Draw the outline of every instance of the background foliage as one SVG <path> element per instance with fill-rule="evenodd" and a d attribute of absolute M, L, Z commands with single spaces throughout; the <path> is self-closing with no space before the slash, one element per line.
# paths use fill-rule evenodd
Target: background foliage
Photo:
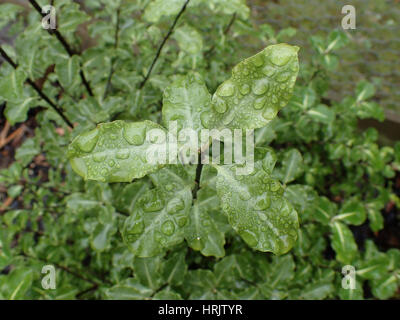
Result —
<path fill-rule="evenodd" d="M 162 249 L 153 257 L 141 258 L 133 254 L 123 231 L 141 227 L 135 220 L 143 211 L 154 212 L 159 210 L 159 198 L 189 194 L 194 187 L 195 169 L 181 168 L 174 180 L 165 169 L 132 183 L 112 183 L 85 181 L 75 174 L 67 160 L 67 146 L 74 137 L 93 128 L 99 123 L 118 119 L 138 121 L 149 120 L 160 123 L 163 92 L 172 82 L 194 71 L 201 76 L 212 93 L 227 79 L 233 66 L 270 44 L 281 42 L 295 42 L 300 32 L 293 28 L 279 30 L 267 24 L 255 25 L 244 0 L 192 0 L 182 14 L 176 19 L 185 2 L 181 0 L 167 1 L 85 1 L 83 6 L 71 1 L 56 0 L 59 33 L 68 44 L 67 49 L 56 35 L 42 29 L 39 14 L 28 5 L 2 4 L 0 26 L 5 28 L 13 44 L 0 44 L 6 54 L 19 66 L 15 69 L 4 61 L 1 66 L 0 93 L 3 129 L 9 124 L 11 130 L 23 127 L 20 146 L 15 150 L 15 160 L 0 172 L 3 204 L 0 219 L 0 298 L 5 299 L 276 299 L 329 299 L 398 298 L 400 259 L 398 228 L 400 145 L 382 146 L 378 144 L 379 133 L 373 128 L 360 131 L 357 126 L 359 119 L 384 119 L 384 111 L 374 98 L 377 90 L 372 81 L 364 80 L 354 84 L 353 92 L 344 94 L 339 101 L 332 100 L 329 93 L 336 70 L 342 61 L 340 51 L 349 45 L 349 34 L 339 30 L 330 30 L 327 36 L 312 36 L 300 51 L 300 73 L 292 99 L 273 121 L 256 132 L 256 146 L 271 147 L 277 151 L 277 165 L 271 174 L 285 186 L 284 196 L 299 213 L 300 227 L 296 244 L 290 252 L 281 256 L 253 251 L 229 225 L 215 194 L 215 170 L 203 170 L 196 202 L 190 209 L 189 234 L 199 235 L 181 242 L 182 234 L 176 233 L 167 243 L 160 238 Z M 57 290 L 43 290 L 41 284 L 41 267 L 46 264 L 54 264 L 57 271 Z M 341 289 L 341 268 L 347 264 L 356 266 L 357 290 Z M 72 131 L 51 105 L 35 92 L 30 81 L 48 97 L 74 126 Z M 159 47 L 175 20 L 175 30 L 166 42 L 150 76 L 146 77 Z M 172 210 L 187 205 L 176 202 Z"/>

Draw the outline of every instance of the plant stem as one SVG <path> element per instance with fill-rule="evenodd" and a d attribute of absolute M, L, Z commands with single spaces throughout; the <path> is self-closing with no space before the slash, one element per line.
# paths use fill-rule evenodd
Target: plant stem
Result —
<path fill-rule="evenodd" d="M 153 69 L 158 59 L 165 44 L 173 32 L 176 25 L 181 16 L 184 12 L 186 8 L 190 1 L 191 0 L 186 0 L 186 2 L 185 3 L 176 17 L 167 34 L 164 38 L 157 51 L 155 58 L 154 58 L 150 67 L 144 79 L 140 85 L 138 89 L 142 89 L 145 85 L 150 76 Z"/>
<path fill-rule="evenodd" d="M 53 30 L 47 29 L 48 33 L 52 35 L 54 34 L 59 41 L 67 52 L 70 57 L 71 57 L 75 54 L 77 54 L 71 47 L 66 40 L 62 35 L 57 29 Z M 82 82 L 90 96 L 93 96 L 93 93 L 89 83 L 86 78 L 81 66 L 80 72 L 79 72 Z M 31 4 L 42 17 L 46 17 L 46 14 L 42 12 L 42 9 L 38 3 L 34 0 L 28 0 Z"/>
<path fill-rule="evenodd" d="M 36 83 L 29 78 L 27 78 L 26 82 L 38 93 L 40 97 L 48 103 L 59 115 L 68 126 L 72 129 L 73 125 L 69 120 L 64 114 L 62 110 L 36 85 Z M 17 69 L 18 65 L 10 58 L 4 50 L 0 47 L 0 54 L 5 60 L 7 62 L 15 69 Z"/>
<path fill-rule="evenodd" d="M 195 185 L 194 188 L 192 192 L 193 200 L 197 199 L 197 193 L 200 187 L 200 182 L 203 165 L 202 162 L 202 154 L 201 149 L 198 156 L 198 163 L 196 169 Z"/>

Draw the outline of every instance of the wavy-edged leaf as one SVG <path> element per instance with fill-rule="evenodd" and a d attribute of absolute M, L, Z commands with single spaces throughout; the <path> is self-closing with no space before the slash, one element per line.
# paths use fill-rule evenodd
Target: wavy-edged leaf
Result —
<path fill-rule="evenodd" d="M 65 59 L 56 64 L 55 71 L 57 75 L 58 79 L 63 87 L 67 89 L 72 87 L 78 83 L 79 79 L 79 75 L 80 65 L 79 56 L 75 55 L 67 59 Z"/>
<path fill-rule="evenodd" d="M 266 155 L 261 153 L 256 159 L 263 159 L 255 162 L 254 171 L 249 175 L 237 175 L 236 169 L 239 168 L 235 165 L 229 165 L 217 166 L 218 173 L 217 184 L 217 192 L 220 199 L 223 211 L 227 214 L 229 222 L 249 246 L 260 251 L 270 251 L 276 254 L 283 254 L 290 250 L 294 244 L 297 238 L 297 232 L 299 225 L 297 213 L 292 206 L 290 202 L 283 197 L 284 190 L 278 181 L 272 179 L 269 173 L 269 167 L 262 163 L 269 157 L 262 158 Z M 263 167 L 267 167 L 266 171 Z"/>
<path fill-rule="evenodd" d="M 366 215 L 366 210 L 363 204 L 357 199 L 351 199 L 345 202 L 339 213 L 339 214 L 334 217 L 335 220 L 340 220 L 349 224 L 357 225 L 361 225 L 366 219 L 367 213 Z"/>
<path fill-rule="evenodd" d="M 241 62 L 233 68 L 231 78 L 220 85 L 212 98 L 212 105 L 213 109 L 202 114 L 203 123 L 206 127 L 219 128 L 230 128 L 253 129 L 263 127 L 276 117 L 278 111 L 286 105 L 292 95 L 294 86 L 299 68 L 297 53 L 299 48 L 295 46 L 291 46 L 287 44 L 276 44 L 268 47 L 259 53 Z"/>
<path fill-rule="evenodd" d="M 136 210 L 126 219 L 122 229 L 122 234 L 124 241 L 137 257 L 151 257 L 160 254 L 166 249 L 180 243 L 184 240 L 185 228 L 188 222 L 189 213 L 192 202 L 192 195 L 190 186 L 176 186 L 178 188 L 166 189 L 159 187 L 149 190 L 142 195 L 137 201 Z"/>
<path fill-rule="evenodd" d="M 10 72 L 7 76 L 3 76 L 0 80 L 0 97 L 2 97 L 8 101 L 16 101 L 22 98 L 23 94 L 23 85 L 26 79 L 26 72 L 20 68 L 18 68 Z"/>
<path fill-rule="evenodd" d="M 113 122 L 100 124 L 93 130 L 78 135 L 70 144 L 68 150 L 68 156 L 73 170 L 86 180 L 96 180 L 104 182 L 129 182 L 136 178 L 140 178 L 159 169 L 164 165 L 148 161 L 146 152 L 149 150 L 150 146 L 158 146 L 151 141 L 153 137 L 148 133 L 154 130 L 159 133 L 166 132 L 164 128 L 157 124 L 150 121 L 136 122 L 127 122 L 119 120 Z M 157 149 L 162 153 L 165 148 L 165 144 L 159 140 L 161 148 Z"/>
<path fill-rule="evenodd" d="M 189 54 L 195 55 L 201 52 L 203 48 L 203 40 L 201 34 L 194 28 L 185 24 L 184 26 L 177 28 L 174 33 L 174 37 L 176 40 L 181 50 Z"/>
<path fill-rule="evenodd" d="M 179 130 L 187 128 L 191 128 L 198 132 L 199 130 L 205 128 L 202 124 L 200 116 L 205 110 L 209 110 L 211 101 L 211 95 L 208 90 L 202 77 L 196 73 L 178 77 L 170 86 L 165 89 L 163 97 L 163 107 L 162 112 L 164 125 L 168 128 L 171 121 L 177 121 L 177 129 Z"/>
<path fill-rule="evenodd" d="M 137 279 L 132 278 L 128 278 L 120 283 L 110 288 L 105 291 L 107 298 L 115 300 L 142 300 L 150 297 L 153 292 L 153 290 L 142 285 Z"/>
<path fill-rule="evenodd" d="M 225 254 L 224 246 L 225 242 L 225 238 L 224 234 L 226 230 L 227 222 L 223 221 L 227 219 L 219 209 L 219 199 L 215 192 L 210 188 L 203 188 L 198 191 L 196 200 L 191 209 L 189 221 L 185 231 L 185 237 L 189 245 L 192 249 L 200 251 L 203 255 L 208 256 L 223 257 Z"/>
<path fill-rule="evenodd" d="M 301 153 L 296 149 L 285 151 L 282 162 L 282 166 L 274 171 L 274 177 L 279 179 L 285 184 L 286 184 L 294 180 L 302 174 L 304 170 L 303 159 Z"/>
<path fill-rule="evenodd" d="M 346 225 L 340 222 L 336 221 L 331 224 L 332 235 L 331 236 L 331 244 L 333 249 L 336 253 L 336 260 L 346 264 L 351 264 L 353 260 L 356 256 L 358 251 L 357 244 L 356 244 L 352 233 L 350 229 Z"/>

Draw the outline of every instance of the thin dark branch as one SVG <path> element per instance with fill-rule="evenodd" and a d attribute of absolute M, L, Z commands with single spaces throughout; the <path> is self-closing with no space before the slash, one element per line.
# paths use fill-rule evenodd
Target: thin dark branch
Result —
<path fill-rule="evenodd" d="M 202 153 L 200 150 L 198 157 L 198 163 L 196 169 L 195 185 L 193 190 L 192 191 L 192 196 L 193 200 L 197 199 L 197 193 L 200 187 L 200 182 L 203 165 L 202 162 Z"/>
<path fill-rule="evenodd" d="M 78 298 L 78 299 L 85 294 L 98 289 L 98 284 L 94 284 L 93 286 L 89 287 L 89 288 L 82 291 L 77 294 L 76 293 L 76 298 Z"/>
<path fill-rule="evenodd" d="M 112 57 L 111 63 L 110 72 L 108 77 L 106 86 L 105 91 L 103 96 L 103 100 L 106 99 L 106 98 L 111 87 L 111 81 L 115 70 L 114 69 L 114 61 Z M 120 8 L 118 8 L 116 15 L 117 19 L 116 23 L 115 36 L 114 49 L 118 49 L 119 43 L 119 38 L 120 18 Z"/>
<path fill-rule="evenodd" d="M 150 76 L 153 69 L 158 59 L 165 44 L 173 32 L 176 25 L 181 16 L 184 12 L 186 8 L 190 1 L 191 0 L 186 0 L 186 2 L 185 3 L 176 17 L 167 34 L 164 38 L 157 51 L 155 58 L 154 58 L 150 67 L 144 79 L 141 83 L 138 89 L 142 89 L 145 85 Z"/>
<path fill-rule="evenodd" d="M 56 37 L 62 45 L 67 52 L 70 57 L 71 57 L 75 54 L 79 54 L 77 52 L 73 50 L 66 40 L 62 35 L 57 29 L 53 30 L 47 29 L 47 30 L 51 35 L 55 35 Z M 90 96 L 93 96 L 93 93 L 89 83 L 86 78 L 84 73 L 82 69 L 79 72 L 82 82 Z M 46 14 L 42 12 L 42 9 L 38 3 L 34 0 L 29 0 L 30 3 L 41 16 L 45 18 Z"/>
<path fill-rule="evenodd" d="M 232 16 L 229 23 L 228 24 L 225 29 L 223 33 L 225 35 L 227 35 L 229 32 L 236 19 L 237 13 L 236 15 L 236 11 Z M 205 56 L 208 56 L 215 50 L 216 46 L 214 43 L 213 45 L 209 50 L 205 52 Z"/>
<path fill-rule="evenodd" d="M 64 114 L 62 110 L 36 85 L 36 83 L 29 78 L 27 78 L 26 82 L 38 93 L 40 97 L 48 103 L 59 115 L 70 128 L 73 128 L 73 125 L 69 120 Z M 4 61 L 8 62 L 15 70 L 18 66 L 7 54 L 0 46 L 0 52 L 1 56 L 6 60 Z"/>

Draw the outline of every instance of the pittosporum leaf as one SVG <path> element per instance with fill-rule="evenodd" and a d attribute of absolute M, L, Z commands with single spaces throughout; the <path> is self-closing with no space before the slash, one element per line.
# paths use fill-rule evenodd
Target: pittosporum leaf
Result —
<path fill-rule="evenodd" d="M 249 175 L 238 175 L 238 165 L 222 165 L 216 167 L 218 171 L 217 186 L 217 192 L 220 199 L 223 211 L 227 214 L 229 222 L 249 246 L 260 251 L 270 251 L 276 254 L 282 254 L 290 250 L 297 238 L 297 232 L 299 225 L 297 213 L 289 202 L 283 196 L 284 190 L 280 183 L 272 178 L 266 165 L 263 161 L 269 162 L 267 158 L 263 158 L 261 150 L 261 155 L 257 157 L 253 172 Z"/>
<path fill-rule="evenodd" d="M 271 45 L 259 53 L 241 62 L 233 68 L 232 77 L 219 86 L 212 99 L 212 110 L 202 113 L 203 125 L 207 128 L 230 128 L 253 129 L 263 127 L 276 117 L 278 111 L 286 105 L 292 95 L 294 86 L 299 69 L 297 53 L 299 49 L 298 47 L 285 44 Z"/>
<path fill-rule="evenodd" d="M 162 112 L 164 125 L 168 128 L 172 121 L 177 121 L 177 130 L 188 129 L 192 129 L 197 132 L 204 128 L 200 115 L 204 112 L 210 109 L 211 95 L 208 90 L 202 77 L 198 74 L 194 73 L 186 76 L 179 76 L 170 86 L 165 89 L 163 97 L 163 107 Z"/>
<path fill-rule="evenodd" d="M 68 157 L 74 170 L 86 180 L 96 180 L 104 182 L 129 182 L 136 178 L 140 178 L 159 169 L 164 164 L 154 163 L 152 154 L 148 154 L 148 152 L 153 152 L 157 154 L 161 154 L 165 153 L 165 134 L 166 130 L 159 125 L 150 121 L 136 122 L 127 122 L 118 120 L 113 122 L 100 124 L 93 130 L 78 135 L 71 143 L 68 149 Z"/>
<path fill-rule="evenodd" d="M 151 257 L 160 254 L 166 249 L 180 243 L 184 240 L 185 232 L 185 227 L 188 222 L 190 209 L 192 202 L 192 195 L 190 186 L 180 185 L 176 185 L 174 188 L 171 184 L 172 188 L 168 187 L 165 188 L 157 187 L 146 192 L 138 199 L 135 211 L 126 219 L 122 228 L 122 234 L 124 241 L 136 256 L 141 257 Z M 180 174 L 175 171 L 176 175 Z"/>

